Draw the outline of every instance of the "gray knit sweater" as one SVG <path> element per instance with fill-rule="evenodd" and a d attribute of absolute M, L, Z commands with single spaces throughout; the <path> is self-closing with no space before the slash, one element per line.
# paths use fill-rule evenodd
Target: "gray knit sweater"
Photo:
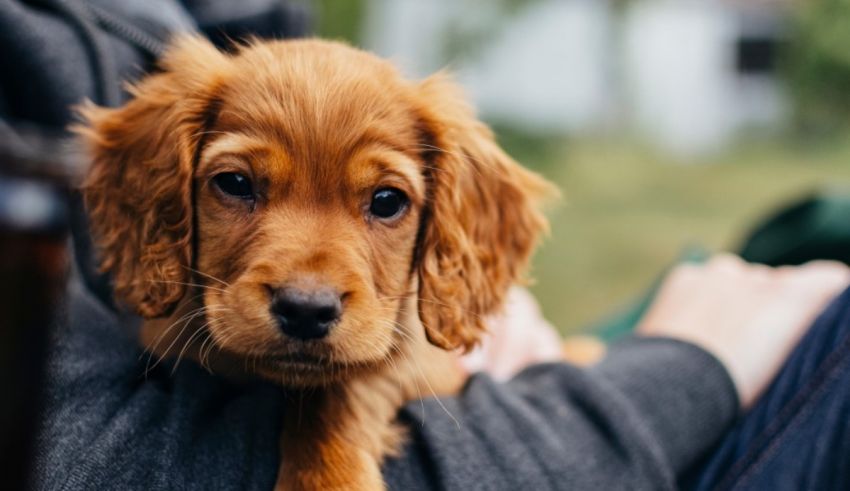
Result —
<path fill-rule="evenodd" d="M 697 347 L 667 339 L 632 339 L 615 346 L 604 361 L 587 371 L 563 364 L 534 365 L 504 385 L 480 374 L 471 378 L 459 396 L 441 400 L 451 416 L 434 399 L 411 403 L 399 416 L 410 429 L 411 439 L 402 457 L 386 462 L 384 473 L 390 489 L 569 489 L 573 490 L 676 489 L 676 478 L 702 455 L 731 423 L 739 406 L 732 382 L 720 363 Z M 129 490 L 182 489 L 271 489 L 276 476 L 281 415 L 287 408 L 280 389 L 261 383 L 245 386 L 232 385 L 185 361 L 177 368 L 163 364 L 144 377 L 146 359 L 135 344 L 129 319 L 118 319 L 78 285 L 72 285 L 65 319 L 57 331 L 37 461 L 36 488 L 72 490 L 104 489 Z"/>

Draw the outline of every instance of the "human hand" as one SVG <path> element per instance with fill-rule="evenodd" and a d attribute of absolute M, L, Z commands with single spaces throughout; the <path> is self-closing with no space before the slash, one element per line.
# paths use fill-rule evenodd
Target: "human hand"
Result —
<path fill-rule="evenodd" d="M 702 265 L 687 264 L 678 266 L 667 276 L 654 301 L 640 323 L 637 331 L 640 335 L 669 337 L 692 343 L 711 353 L 725 365 L 736 387 L 742 405 L 745 409 L 751 406 L 775 376 L 791 351 L 826 304 L 850 283 L 850 269 L 838 262 L 818 261 L 795 267 L 774 268 L 746 263 L 736 256 L 719 255 Z"/>
<path fill-rule="evenodd" d="M 545 320 L 535 299 L 526 289 L 515 287 L 510 290 L 502 314 L 488 318 L 488 332 L 481 345 L 460 359 L 461 366 L 467 374 L 484 370 L 497 380 L 506 380 L 527 366 L 536 363 L 560 360 L 562 356 L 560 337 L 553 327 Z"/>

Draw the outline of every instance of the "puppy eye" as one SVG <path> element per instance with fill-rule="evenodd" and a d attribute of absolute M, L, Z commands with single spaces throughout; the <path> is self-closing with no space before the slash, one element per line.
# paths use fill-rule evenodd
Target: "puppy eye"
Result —
<path fill-rule="evenodd" d="M 254 199 L 254 193 L 252 184 L 249 178 L 238 173 L 226 172 L 214 176 L 213 180 L 216 186 L 224 193 L 241 199 L 250 200 Z"/>
<path fill-rule="evenodd" d="M 407 195 L 399 189 L 393 188 L 382 188 L 375 191 L 373 195 L 369 210 L 370 214 L 376 217 L 386 219 L 394 217 L 403 211 L 409 202 Z"/>

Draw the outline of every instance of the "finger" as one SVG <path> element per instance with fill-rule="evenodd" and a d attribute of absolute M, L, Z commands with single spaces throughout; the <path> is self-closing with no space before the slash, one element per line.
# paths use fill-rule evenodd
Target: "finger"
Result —
<path fill-rule="evenodd" d="M 707 265 L 711 266 L 720 267 L 739 267 L 747 263 L 740 258 L 740 257 L 734 254 L 726 252 L 724 252 L 713 255 L 708 262 Z"/>
<path fill-rule="evenodd" d="M 750 264 L 748 270 L 749 277 L 756 285 L 765 286 L 778 281 L 776 269 L 762 264 Z"/>
<path fill-rule="evenodd" d="M 737 275 L 745 271 L 747 264 L 739 257 L 735 255 L 727 253 L 722 253 L 712 257 L 705 266 L 711 272 L 716 274 Z"/>
<path fill-rule="evenodd" d="M 812 288 L 819 289 L 832 289 L 844 286 L 850 281 L 850 269 L 842 263 L 833 261 L 812 261 L 801 266 L 787 276 L 797 281 L 809 283 Z"/>
<path fill-rule="evenodd" d="M 850 269 L 846 264 L 836 261 L 818 260 L 809 262 L 803 265 L 802 268 L 805 272 L 811 275 L 821 275 L 831 281 L 836 281 L 840 282 L 850 279 Z"/>

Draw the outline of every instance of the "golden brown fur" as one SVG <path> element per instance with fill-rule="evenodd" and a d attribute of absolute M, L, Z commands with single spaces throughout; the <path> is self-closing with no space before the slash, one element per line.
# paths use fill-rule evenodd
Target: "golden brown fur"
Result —
<path fill-rule="evenodd" d="M 278 489 L 380 489 L 380 461 L 397 448 L 402 435 L 391 423 L 400 404 L 418 396 L 455 390 L 462 380 L 448 350 L 472 348 L 484 332 L 483 317 L 498 310 L 510 285 L 522 279 L 529 255 L 546 224 L 535 203 L 550 188 L 541 178 L 521 168 L 497 146 L 490 131 L 477 120 L 456 86 L 442 74 L 417 83 L 402 79 L 388 62 L 340 44 L 315 40 L 252 43 L 226 55 L 199 38 L 182 38 L 164 55 L 160 70 L 132 88 L 133 99 L 120 109 L 84 107 L 85 125 L 78 129 L 89 145 L 94 162 L 83 190 L 104 269 L 112 272 L 117 298 L 147 319 L 142 342 L 163 357 L 185 351 L 223 371 L 245 369 L 300 391 L 298 408 L 286 413 Z M 313 341 L 290 339 L 280 332 L 269 312 L 269 290 L 283 284 L 332 286 L 344 299 L 343 315 L 327 338 Z M 378 186 L 392 186 L 406 193 L 411 204 L 397 220 L 383 221 L 367 215 L 369 198 Z M 212 179 L 224 171 L 248 175 L 258 189 L 255 203 L 235 202 L 216 189 Z M 293 361 L 295 355 L 310 355 L 318 363 Z"/>

